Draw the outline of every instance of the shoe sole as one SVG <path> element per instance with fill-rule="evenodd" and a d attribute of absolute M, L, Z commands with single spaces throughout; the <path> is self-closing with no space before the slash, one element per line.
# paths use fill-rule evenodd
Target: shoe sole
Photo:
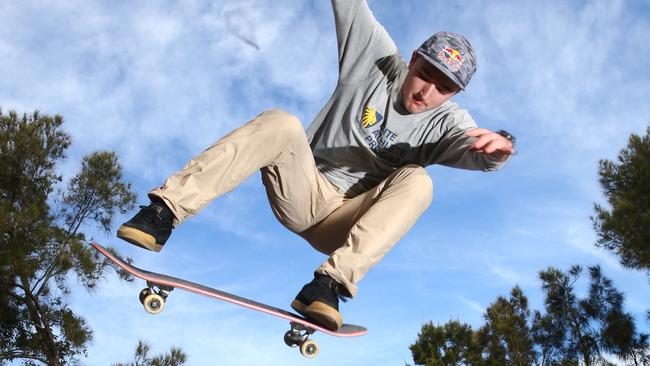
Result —
<path fill-rule="evenodd" d="M 301 302 L 296 299 L 294 299 L 291 304 L 291 307 L 295 310 L 300 314 L 304 316 L 306 316 L 306 306 Z"/>
<path fill-rule="evenodd" d="M 314 301 L 310 306 L 306 306 L 301 302 L 297 300 L 293 300 L 291 307 L 309 320 L 314 322 L 332 331 L 336 331 L 343 325 L 343 319 L 339 312 L 334 309 L 330 306 L 318 301 Z"/>
<path fill-rule="evenodd" d="M 160 252 L 163 246 L 164 245 L 157 244 L 153 236 L 136 229 L 122 225 L 117 232 L 117 237 L 122 239 L 130 243 L 145 249 L 156 252 Z"/>

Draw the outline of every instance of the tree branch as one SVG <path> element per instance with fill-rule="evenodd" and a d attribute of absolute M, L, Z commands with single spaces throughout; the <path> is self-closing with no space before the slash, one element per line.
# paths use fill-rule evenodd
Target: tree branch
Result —
<path fill-rule="evenodd" d="M 0 360 L 5 360 L 24 359 L 28 359 L 35 360 L 47 364 L 47 360 L 38 356 L 38 354 L 34 354 L 23 352 L 20 350 L 10 350 L 8 351 L 0 352 Z"/>
<path fill-rule="evenodd" d="M 52 331 L 48 323 L 38 300 L 31 291 L 26 293 L 27 298 L 25 302 L 33 325 L 35 326 L 37 334 L 41 340 L 40 344 L 43 352 L 46 357 L 48 365 L 58 365 L 58 352 Z M 20 277 L 24 288 L 30 288 L 28 278 L 24 276 Z"/>

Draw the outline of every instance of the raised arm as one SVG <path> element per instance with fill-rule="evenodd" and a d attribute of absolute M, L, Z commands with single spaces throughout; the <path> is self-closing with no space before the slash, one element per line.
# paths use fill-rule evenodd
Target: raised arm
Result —
<path fill-rule="evenodd" d="M 332 0 L 338 45 L 339 61 L 339 82 L 349 83 L 364 79 L 369 75 L 377 71 L 375 67 L 377 60 L 389 55 L 397 53 L 397 47 L 384 28 L 376 19 L 367 4 L 365 0 Z"/>

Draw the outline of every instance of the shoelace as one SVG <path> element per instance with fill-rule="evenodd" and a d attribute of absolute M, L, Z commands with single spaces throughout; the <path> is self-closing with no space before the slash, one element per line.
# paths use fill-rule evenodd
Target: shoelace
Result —
<path fill-rule="evenodd" d="M 137 215 L 137 219 L 142 221 L 149 222 L 153 219 L 155 219 L 158 215 L 157 211 L 153 208 L 149 206 L 139 206 L 141 210 Z"/>

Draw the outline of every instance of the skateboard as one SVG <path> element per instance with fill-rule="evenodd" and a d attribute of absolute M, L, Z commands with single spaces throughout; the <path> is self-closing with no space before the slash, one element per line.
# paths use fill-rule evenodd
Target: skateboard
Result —
<path fill-rule="evenodd" d="M 365 335 L 368 331 L 365 327 L 349 324 L 344 324 L 336 332 L 313 323 L 301 316 L 285 310 L 248 299 L 203 285 L 171 276 L 140 269 L 119 258 L 97 243 L 91 243 L 92 247 L 112 262 L 134 276 L 145 280 L 147 285 L 139 294 L 139 298 L 146 311 L 151 314 L 159 314 L 163 309 L 170 292 L 175 288 L 211 297 L 281 318 L 289 321 L 291 329 L 284 334 L 284 343 L 290 347 L 298 347 L 301 354 L 307 358 L 315 358 L 319 352 L 319 345 L 309 337 L 317 331 L 340 337 L 352 337 Z"/>

